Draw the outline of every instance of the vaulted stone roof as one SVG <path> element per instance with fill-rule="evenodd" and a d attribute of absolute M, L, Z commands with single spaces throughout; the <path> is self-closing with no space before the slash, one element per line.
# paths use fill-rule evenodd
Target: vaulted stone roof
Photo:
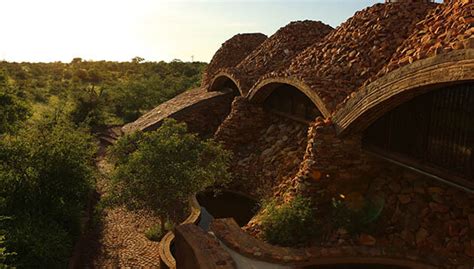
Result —
<path fill-rule="evenodd" d="M 290 64 L 292 59 L 298 55 L 302 51 L 311 45 L 319 41 L 330 32 L 334 29 L 330 26 L 318 21 L 307 21 L 298 21 L 292 22 L 281 28 L 274 34 L 266 40 L 233 69 L 225 71 L 233 75 L 239 82 L 243 95 L 246 95 L 258 78 L 266 74 L 275 70 L 287 68 Z"/>
<path fill-rule="evenodd" d="M 417 3 L 395 3 L 377 4 L 358 12 L 344 23 L 329 34 L 318 43 L 311 46 L 294 58 L 290 66 L 285 70 L 278 70 L 263 77 L 259 81 L 274 77 L 292 77 L 307 85 L 317 93 L 326 107 L 319 110 L 333 112 L 338 104 L 359 87 L 369 78 L 376 74 L 387 62 L 396 50 L 410 34 L 415 25 L 427 15 L 429 11 L 434 8 L 437 4 L 416 2 Z"/>
<path fill-rule="evenodd" d="M 218 70 L 225 68 L 234 67 L 238 64 L 248 55 L 263 42 L 267 39 L 266 35 L 259 33 L 251 33 L 247 34 L 238 34 L 234 36 L 230 39 L 223 43 L 219 50 L 215 53 L 203 76 L 202 85 L 204 88 L 208 88 L 215 75 L 220 71 Z"/>
<path fill-rule="evenodd" d="M 162 104 L 141 116 L 140 118 L 133 122 L 127 124 L 122 127 L 122 131 L 127 134 L 137 131 L 143 131 L 153 127 L 160 123 L 166 118 L 170 117 L 179 112 L 201 103 L 205 102 L 218 97 L 229 94 L 228 92 L 209 92 L 201 88 L 197 88 L 185 92 Z"/>
<path fill-rule="evenodd" d="M 423 20 L 416 24 L 415 28 L 410 35 L 398 48 L 389 61 L 377 74 L 364 83 L 367 84 L 384 75 L 394 70 L 418 60 L 449 52 L 454 50 L 474 48 L 474 2 L 467 0 L 454 0 L 438 6 Z"/>

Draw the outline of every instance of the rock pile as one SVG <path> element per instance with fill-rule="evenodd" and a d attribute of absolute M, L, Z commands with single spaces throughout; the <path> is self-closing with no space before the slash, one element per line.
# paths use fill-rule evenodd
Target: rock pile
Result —
<path fill-rule="evenodd" d="M 238 64 L 257 47 L 268 38 L 266 35 L 259 33 L 254 33 L 252 34 L 238 34 L 234 36 L 230 39 L 223 43 L 221 47 L 215 54 L 212 59 L 203 76 L 202 85 L 203 87 L 208 88 L 214 76 L 221 69 L 225 68 L 234 67 Z"/>
<path fill-rule="evenodd" d="M 295 58 L 288 69 L 281 72 L 275 72 L 263 78 L 277 76 L 293 76 L 309 85 L 312 89 L 316 91 L 331 112 L 335 109 L 337 104 L 344 100 L 346 96 L 363 84 L 365 80 L 377 73 L 386 63 L 400 44 L 406 39 L 416 23 L 423 19 L 436 4 L 418 3 L 399 3 L 377 4 L 358 12 L 351 18 L 325 37 L 322 41 L 308 48 Z"/>
<path fill-rule="evenodd" d="M 241 82 L 241 90 L 246 94 L 256 81 L 263 75 L 272 71 L 287 68 L 291 62 L 292 59 L 302 51 L 311 45 L 319 41 L 330 32 L 334 29 L 332 27 L 321 22 L 308 20 L 304 21 L 295 21 L 281 28 L 274 34 L 266 40 L 240 63 L 236 68 L 236 75 Z"/>
<path fill-rule="evenodd" d="M 306 147 L 307 126 L 272 114 L 270 125 L 255 135 L 255 140 L 239 149 L 235 154 L 236 159 L 232 169 L 233 175 L 237 182 L 242 182 L 244 190 L 259 198 L 267 197 L 273 194 L 273 188 L 279 185 L 281 182 L 286 181 L 294 175 L 298 171 L 299 165 L 302 160 Z"/>
<path fill-rule="evenodd" d="M 394 54 L 388 64 L 375 76 L 366 81 L 366 85 L 391 71 L 418 60 L 454 50 L 463 49 L 474 48 L 474 2 L 467 0 L 455 0 L 440 5 L 422 21 L 418 23 L 409 38 L 404 41 Z"/>

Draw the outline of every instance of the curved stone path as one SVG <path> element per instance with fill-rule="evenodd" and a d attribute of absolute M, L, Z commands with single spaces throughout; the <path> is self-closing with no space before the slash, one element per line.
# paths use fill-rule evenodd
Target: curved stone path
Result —
<path fill-rule="evenodd" d="M 81 255 L 82 263 L 81 268 L 159 268 L 160 264 L 158 248 L 159 248 L 159 242 L 154 242 L 147 239 L 144 234 L 147 229 L 156 224 L 159 223 L 158 219 L 148 212 L 143 211 L 137 212 L 130 211 L 123 207 L 119 207 L 111 208 L 107 207 L 101 213 L 100 221 L 96 222 L 94 229 L 91 233 L 87 244 L 82 251 Z M 104 158 L 100 158 L 97 163 L 101 175 L 97 182 L 97 191 L 102 198 L 106 195 L 110 180 L 107 176 L 111 170 L 111 167 Z"/>

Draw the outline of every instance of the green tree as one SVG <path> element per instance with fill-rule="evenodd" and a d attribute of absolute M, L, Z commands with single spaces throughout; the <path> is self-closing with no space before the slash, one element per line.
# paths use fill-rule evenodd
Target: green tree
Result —
<path fill-rule="evenodd" d="M 72 250 L 73 242 L 80 232 L 80 221 L 93 180 L 93 158 L 95 147 L 91 136 L 68 121 L 59 112 L 49 117 L 37 122 L 31 122 L 29 128 L 20 130 L 17 136 L 5 136 L 0 141 L 0 215 L 9 216 L 11 220 L 0 222 L 0 228 L 6 232 L 6 244 L 9 250 L 19 253 L 14 258 L 18 267 L 34 268 L 40 265 L 46 268 L 57 268 L 64 267 Z"/>
<path fill-rule="evenodd" d="M 219 144 L 211 140 L 200 140 L 197 135 L 188 133 L 185 123 L 179 123 L 170 119 L 165 121 L 161 127 L 155 131 L 134 136 L 139 139 L 136 144 L 136 150 L 124 143 L 119 142 L 113 152 L 116 157 L 115 192 L 118 201 L 126 204 L 134 208 L 146 208 L 155 212 L 160 218 L 162 231 L 167 220 L 175 221 L 176 216 L 187 204 L 191 195 L 204 190 L 210 186 L 223 185 L 229 182 L 230 176 L 227 169 L 230 159 L 230 153 L 222 148 Z M 123 154 L 132 151 L 129 155 Z"/>

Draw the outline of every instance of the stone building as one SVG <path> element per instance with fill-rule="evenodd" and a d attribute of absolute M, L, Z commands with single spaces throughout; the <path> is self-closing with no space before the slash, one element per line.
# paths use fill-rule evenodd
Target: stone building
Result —
<path fill-rule="evenodd" d="M 288 268 L 311 268 L 306 266 L 337 264 L 354 264 L 396 266 L 392 268 L 472 268 L 474 260 L 474 3 L 469 0 L 451 0 L 440 4 L 419 0 L 397 0 L 375 5 L 358 12 L 335 30 L 319 22 L 301 22 L 289 24 L 267 39 L 258 34 L 235 40 L 249 45 L 232 45 L 243 50 L 226 47 L 230 41 L 226 42 L 213 59 L 198 90 L 202 96 L 220 96 L 226 100 L 212 106 L 205 98 L 199 100 L 208 105 L 194 106 L 182 115 L 181 119 L 196 126 L 194 130 L 207 134 L 211 133 L 236 155 L 231 168 L 236 179 L 233 188 L 259 199 L 271 196 L 286 202 L 297 194 L 309 195 L 321 207 L 335 200 L 352 205 L 379 204 L 380 210 L 375 227 L 369 232 L 352 235 L 340 230 L 331 231 L 323 243 L 307 249 L 291 249 L 271 246 L 249 235 L 256 227 L 248 226 L 245 232 L 229 220 L 218 220 L 212 225 L 213 233 L 227 248 L 212 247 L 219 253 L 232 251 L 250 259 L 267 262 Z M 196 240 L 216 240 L 205 235 L 184 237 L 195 228 L 178 228 L 180 242 L 191 256 L 208 255 L 191 247 Z M 151 111 L 147 126 L 159 124 L 164 116 L 154 118 Z M 127 130 L 146 129 L 139 121 L 123 128 Z M 219 268 L 236 268 L 235 263 L 226 263 Z M 212 126 L 205 123 L 210 118 L 214 119 Z M 307 31 L 312 34 L 300 39 Z"/>

